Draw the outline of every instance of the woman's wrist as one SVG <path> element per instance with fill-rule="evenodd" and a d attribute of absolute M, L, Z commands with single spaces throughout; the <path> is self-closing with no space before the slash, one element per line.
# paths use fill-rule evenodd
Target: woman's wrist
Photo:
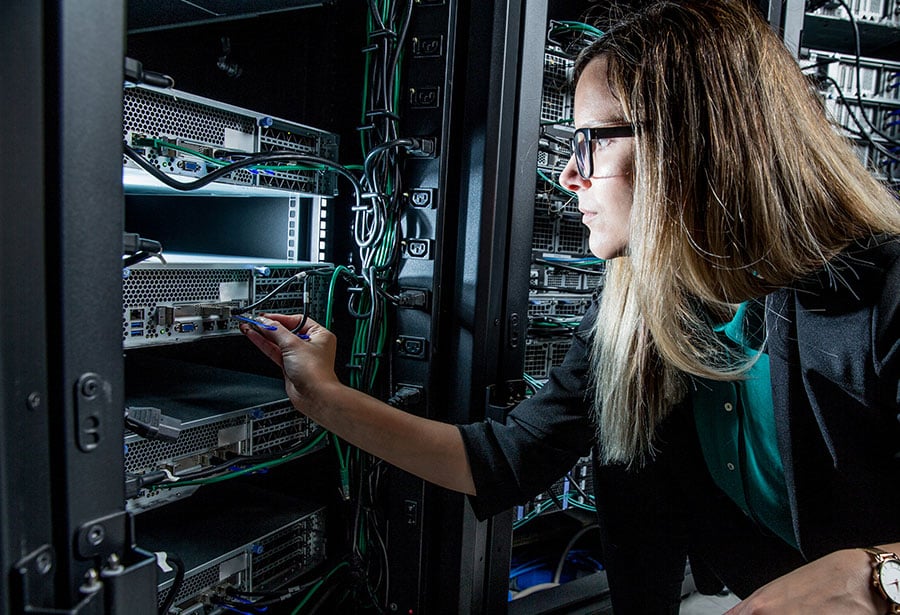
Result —
<path fill-rule="evenodd" d="M 897 554 L 899 545 L 895 543 L 859 549 L 866 555 L 868 566 L 868 586 L 873 597 L 879 613 L 900 613 L 900 559 Z"/>

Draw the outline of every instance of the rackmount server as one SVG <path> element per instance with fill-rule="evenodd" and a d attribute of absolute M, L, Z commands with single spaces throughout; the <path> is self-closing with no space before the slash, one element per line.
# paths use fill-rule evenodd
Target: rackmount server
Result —
<path fill-rule="evenodd" d="M 275 378 L 164 357 L 148 358 L 131 353 L 126 358 L 127 408 L 155 408 L 178 425 L 177 437 L 169 440 L 150 438 L 131 432 L 125 434 L 126 509 L 137 513 L 185 498 L 200 488 L 195 479 L 258 463 L 297 458 L 321 449 L 327 442 L 321 429 L 295 409 L 285 396 L 283 380 Z"/>
<path fill-rule="evenodd" d="M 205 496 L 201 502 L 196 499 L 173 505 L 174 510 L 152 511 L 138 517 L 136 526 L 143 546 L 156 553 L 166 571 L 160 575 L 158 587 L 158 604 L 164 604 L 172 591 L 176 592 L 170 603 L 181 615 L 231 611 L 242 601 L 246 606 L 265 592 L 273 594 L 285 593 L 298 578 L 323 563 L 327 555 L 326 511 L 315 498 L 289 496 L 247 483 L 229 488 L 221 488 Z M 176 584 L 175 556 L 182 569 Z"/>
<path fill-rule="evenodd" d="M 128 349 L 216 338 L 238 333 L 239 316 L 249 317 L 263 310 L 289 314 L 306 313 L 313 319 L 324 317 L 327 278 L 314 274 L 330 271 L 332 266 L 321 263 L 307 263 L 206 255 L 165 254 L 164 262 L 146 261 L 124 269 L 123 278 L 122 333 L 124 348 Z M 247 309 L 280 287 L 282 288 L 258 309 Z"/>
<path fill-rule="evenodd" d="M 137 86 L 124 89 L 124 114 L 123 137 L 126 144 L 139 151 L 160 171 L 187 179 L 198 179 L 225 165 L 259 153 L 272 152 L 287 152 L 337 162 L 338 138 L 332 133 L 175 90 Z M 287 165 L 269 164 L 261 167 L 253 166 L 230 173 L 216 181 L 238 186 L 271 188 L 333 197 L 336 193 L 336 176 L 329 170 Z M 123 163 L 127 171 L 140 168 L 132 158 L 124 157 Z"/>

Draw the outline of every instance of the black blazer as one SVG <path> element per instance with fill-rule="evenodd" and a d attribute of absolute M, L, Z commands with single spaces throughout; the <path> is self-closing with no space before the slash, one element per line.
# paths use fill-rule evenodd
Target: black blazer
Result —
<path fill-rule="evenodd" d="M 810 560 L 840 548 L 900 541 L 900 473 L 900 280 L 900 239 L 884 237 L 855 245 L 830 262 L 830 266 L 792 286 L 765 297 L 765 317 L 778 442 L 784 467 L 795 534 L 803 555 Z M 517 406 L 502 424 L 492 421 L 460 426 L 478 495 L 469 499 L 478 518 L 485 518 L 531 498 L 543 491 L 591 451 L 596 437 L 588 414 L 590 403 L 587 379 L 590 330 L 596 316 L 596 304 L 585 317 L 561 366 L 551 371 L 549 381 L 536 395 Z"/>

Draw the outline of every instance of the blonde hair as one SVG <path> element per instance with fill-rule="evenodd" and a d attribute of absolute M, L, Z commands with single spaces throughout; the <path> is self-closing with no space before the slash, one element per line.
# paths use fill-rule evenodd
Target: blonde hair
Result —
<path fill-rule="evenodd" d="M 625 118 L 639 127 L 635 143 L 635 181 L 628 256 L 610 261 L 592 348 L 592 384 L 601 460 L 641 465 L 653 457 L 655 429 L 685 394 L 685 373 L 721 381 L 741 378 L 749 362 L 730 353 L 713 332 L 711 324 L 729 319 L 738 303 L 770 293 L 822 267 L 855 240 L 881 233 L 900 234 L 900 212 L 897 201 L 860 163 L 850 144 L 829 125 L 819 100 L 780 40 L 753 7 L 738 1 L 658 2 L 628 16 L 582 53 L 576 64 L 576 81 L 591 59 L 605 56 L 611 91 L 620 100 Z"/>

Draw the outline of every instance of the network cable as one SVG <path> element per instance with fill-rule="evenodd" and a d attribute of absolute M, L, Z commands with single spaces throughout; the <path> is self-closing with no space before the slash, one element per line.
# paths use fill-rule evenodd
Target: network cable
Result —
<path fill-rule="evenodd" d="M 858 23 L 850 7 L 845 0 L 836 0 L 846 12 L 854 33 L 855 57 L 854 56 L 855 68 L 856 92 L 856 99 L 862 111 L 863 103 L 861 93 L 861 40 Z M 866 113 L 862 112 L 863 117 L 870 130 L 893 145 L 900 145 L 900 141 L 893 139 L 873 125 Z"/>

